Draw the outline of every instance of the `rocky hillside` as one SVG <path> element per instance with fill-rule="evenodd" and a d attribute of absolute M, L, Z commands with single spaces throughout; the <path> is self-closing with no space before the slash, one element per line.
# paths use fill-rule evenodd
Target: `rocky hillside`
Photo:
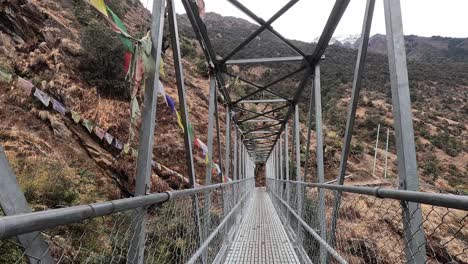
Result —
<path fill-rule="evenodd" d="M 45 107 L 31 96 L 25 95 L 16 82 L 16 77 L 22 77 L 62 103 L 65 107 L 78 113 L 125 143 L 129 135 L 130 113 L 129 83 L 125 80 L 124 67 L 124 47 L 115 34 L 96 11 L 80 0 L 68 1 L 30 0 L 1 0 L 0 5 L 0 71 L 15 76 L 11 83 L 0 80 L 0 143 L 5 149 L 11 165 L 31 205 L 35 208 L 46 208 L 120 198 L 130 196 L 133 192 L 135 169 L 135 156 L 125 155 L 111 148 L 70 118 Z M 178 127 L 175 116 L 161 98 L 158 102 L 154 154 L 156 163 L 153 167 L 152 191 L 162 191 L 189 187 L 186 175 L 185 154 L 182 133 Z M 206 123 L 209 81 L 193 62 L 184 60 L 189 111 L 195 134 L 206 143 Z M 148 31 L 150 22 L 150 13 L 137 1 L 110 0 L 105 2 L 123 21 L 131 35 L 141 38 Z M 178 99 L 171 53 L 169 49 L 164 55 L 165 75 L 161 79 L 167 95 L 174 98 L 178 109 Z M 200 150 L 195 149 L 197 182 L 203 185 L 205 174 L 204 159 Z M 194 57 L 200 57 L 201 53 L 195 47 L 192 51 Z M 224 120 L 224 110 L 220 108 L 220 118 Z M 134 142 L 138 142 L 138 132 L 136 138 Z M 139 130 L 138 123 L 135 131 Z"/>

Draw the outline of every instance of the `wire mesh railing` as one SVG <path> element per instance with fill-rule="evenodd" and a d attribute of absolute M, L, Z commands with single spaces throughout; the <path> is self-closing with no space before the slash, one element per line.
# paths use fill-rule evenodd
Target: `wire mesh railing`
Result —
<path fill-rule="evenodd" d="M 144 263 L 212 263 L 227 244 L 238 227 L 239 219 L 247 205 L 249 196 L 254 186 L 254 179 L 243 180 L 192 189 L 125 199 L 115 201 L 114 210 L 102 215 L 100 209 L 107 202 L 88 205 L 97 215 L 88 214 L 81 211 L 73 211 L 74 207 L 58 209 L 0 218 L 0 263 L 27 263 L 28 249 L 24 247 L 13 237 L 33 230 L 38 232 L 48 244 L 47 251 L 52 257 L 55 263 L 133 263 L 129 250 L 131 242 L 137 234 L 134 227 L 145 218 L 144 253 Z M 68 220 L 78 216 L 75 220 Z M 154 200 L 149 202 L 144 199 Z M 122 206 L 122 201 L 127 204 Z"/>
<path fill-rule="evenodd" d="M 298 199 L 297 194 L 298 189 L 303 188 L 303 202 L 302 220 L 311 229 L 328 243 L 345 260 L 349 263 L 415 263 L 415 257 L 420 251 L 425 253 L 425 263 L 468 263 L 468 202 L 468 197 L 450 195 L 434 194 L 433 200 L 424 198 L 429 193 L 420 193 L 413 197 L 414 192 L 389 190 L 385 192 L 378 188 L 356 187 L 341 193 L 341 202 L 339 207 L 335 235 L 330 234 L 335 199 L 338 189 L 329 189 L 317 184 L 307 184 L 299 182 L 268 179 L 267 184 L 270 195 L 286 228 L 306 255 L 314 263 L 320 263 L 320 249 L 322 245 L 307 229 L 304 225 L 298 226 L 298 219 L 293 214 L 299 214 L 295 205 Z M 403 208 L 418 199 L 421 205 L 417 208 L 422 215 L 422 223 L 410 232 L 414 237 L 417 232 L 423 232 L 425 238 L 424 242 L 418 245 L 416 251 L 409 248 L 407 233 L 408 224 L 404 225 Z M 320 210 L 319 203 L 319 193 L 321 189 L 323 193 L 325 202 L 324 210 Z M 326 234 L 321 234 L 321 224 L 326 224 Z M 388 195 L 394 196 L 394 198 L 383 197 L 379 195 L 379 191 Z M 331 256 L 330 260 L 340 262 Z M 367 194 L 372 191 L 376 195 Z M 412 217 L 417 212 L 412 212 Z M 329 241 L 334 237 L 334 241 Z"/>

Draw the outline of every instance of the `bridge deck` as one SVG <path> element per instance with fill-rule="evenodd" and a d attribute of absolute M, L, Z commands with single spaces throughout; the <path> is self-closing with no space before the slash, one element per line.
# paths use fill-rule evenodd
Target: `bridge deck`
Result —
<path fill-rule="evenodd" d="M 276 212 L 271 201 L 264 188 L 257 188 L 254 192 L 253 202 L 248 210 L 237 235 L 229 251 L 225 263 L 300 263 L 299 260 Z"/>

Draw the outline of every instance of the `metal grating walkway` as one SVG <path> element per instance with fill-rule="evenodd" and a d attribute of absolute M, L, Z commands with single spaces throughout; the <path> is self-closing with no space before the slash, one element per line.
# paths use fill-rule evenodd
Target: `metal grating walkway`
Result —
<path fill-rule="evenodd" d="M 248 210 L 246 215 L 240 227 L 240 229 L 228 253 L 225 263 L 300 263 L 298 258 L 278 216 L 269 197 L 264 188 L 257 188 L 254 192 L 253 203 Z"/>

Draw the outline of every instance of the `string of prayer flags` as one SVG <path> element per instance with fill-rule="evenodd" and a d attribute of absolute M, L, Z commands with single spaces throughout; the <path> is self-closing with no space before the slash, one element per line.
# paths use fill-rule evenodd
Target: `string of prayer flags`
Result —
<path fill-rule="evenodd" d="M 104 140 L 103 139 L 106 133 L 106 131 L 98 126 L 95 126 L 94 129 L 94 133 L 100 140 Z"/>
<path fill-rule="evenodd" d="M 48 94 L 45 93 L 41 90 L 37 88 L 36 87 L 34 94 L 35 97 L 42 102 L 42 104 L 46 107 L 48 107 L 50 102 L 50 98 Z"/>
<path fill-rule="evenodd" d="M 32 91 L 34 87 L 34 86 L 31 82 L 20 77 L 18 77 L 17 80 L 17 85 L 22 91 L 26 96 L 30 96 Z"/>
<path fill-rule="evenodd" d="M 81 115 L 77 112 L 73 111 L 70 111 L 71 113 L 72 118 L 75 123 L 79 123 L 81 119 Z"/>
<path fill-rule="evenodd" d="M 106 132 L 104 136 L 105 141 L 110 145 L 112 145 L 112 144 L 114 137 L 112 135 L 107 132 Z"/>
<path fill-rule="evenodd" d="M 105 3 L 104 4 L 104 0 L 89 0 L 90 4 L 97 10 L 107 17 L 109 17 L 108 16 Z"/>
<path fill-rule="evenodd" d="M 65 106 L 58 101 L 52 98 L 51 100 L 52 102 L 52 106 L 54 110 L 63 115 L 66 115 L 67 110 L 66 110 Z"/>
<path fill-rule="evenodd" d="M 94 127 L 93 123 L 89 120 L 87 119 L 83 119 L 82 123 L 88 131 L 90 133 L 92 133 Z"/>

